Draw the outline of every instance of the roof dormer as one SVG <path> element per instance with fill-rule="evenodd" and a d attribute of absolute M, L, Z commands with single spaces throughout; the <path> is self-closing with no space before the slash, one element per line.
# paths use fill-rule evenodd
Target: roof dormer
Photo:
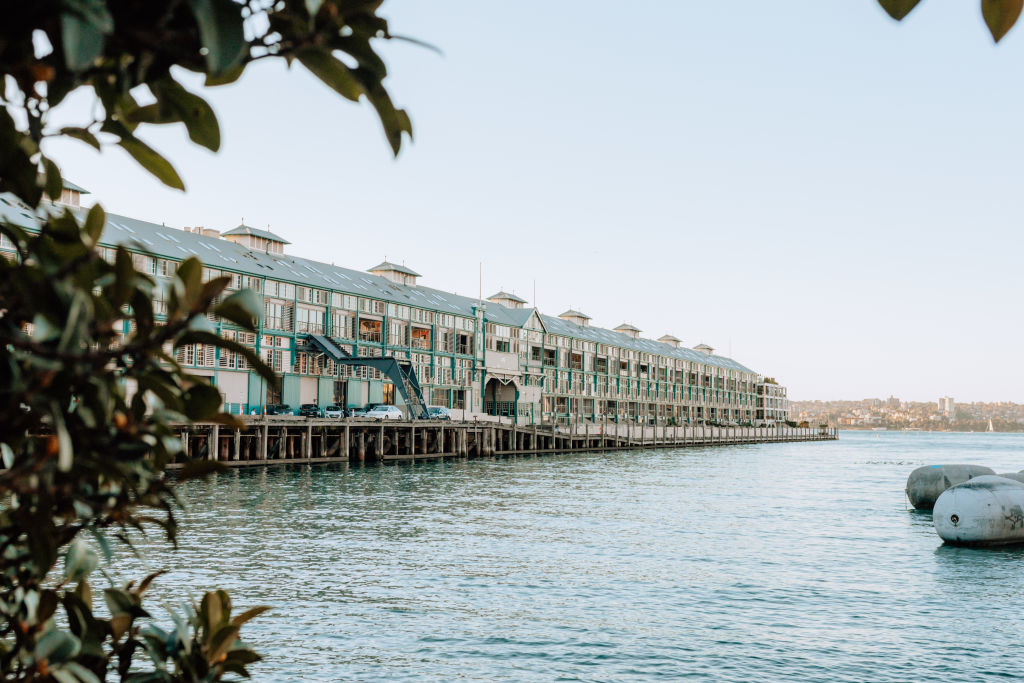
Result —
<path fill-rule="evenodd" d="M 681 340 L 671 335 L 667 334 L 659 338 L 658 341 L 669 345 L 675 348 L 680 348 Z"/>
<path fill-rule="evenodd" d="M 624 323 L 613 329 L 616 331 L 624 334 L 634 339 L 638 338 L 641 331 L 640 329 L 634 326 L 627 323 Z"/>
<path fill-rule="evenodd" d="M 715 349 L 706 344 L 702 343 L 694 347 L 694 350 L 703 353 L 707 355 L 713 355 Z"/>
<path fill-rule="evenodd" d="M 526 300 L 502 290 L 488 297 L 487 300 L 509 308 L 519 309 L 524 307 Z"/>
<path fill-rule="evenodd" d="M 417 278 L 422 275 L 402 265 L 395 264 L 386 260 L 366 271 L 370 273 L 382 277 L 398 284 L 415 286 Z"/>
<path fill-rule="evenodd" d="M 243 223 L 237 227 L 222 234 L 223 239 L 236 243 L 248 249 L 264 252 L 270 254 L 284 254 L 284 245 L 291 244 L 283 238 L 269 231 L 248 226 Z"/>
<path fill-rule="evenodd" d="M 573 309 L 569 309 L 558 316 L 559 318 L 580 326 L 586 326 L 589 324 L 590 316 Z"/>

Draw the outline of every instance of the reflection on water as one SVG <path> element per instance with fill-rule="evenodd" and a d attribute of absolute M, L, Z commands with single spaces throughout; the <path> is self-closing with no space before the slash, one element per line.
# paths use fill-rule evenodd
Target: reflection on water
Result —
<path fill-rule="evenodd" d="M 157 591 L 185 586 L 195 594 L 214 585 L 230 588 L 239 607 L 270 603 L 275 610 L 248 626 L 248 637 L 268 658 L 252 669 L 260 680 L 634 680 L 692 678 L 733 681 L 977 680 L 1024 675 L 1017 645 L 1024 621 L 1018 602 L 1024 593 L 1024 549 L 974 550 L 941 546 L 928 514 L 908 510 L 902 491 L 909 471 L 924 463 L 975 462 L 1006 470 L 1024 468 L 1024 439 L 1010 435 L 844 434 L 840 442 L 554 456 L 363 468 L 294 466 L 237 470 L 182 487 L 187 506 L 180 551 L 163 555 L 156 544 L 132 575 L 154 565 L 173 570 L 159 581 Z"/>

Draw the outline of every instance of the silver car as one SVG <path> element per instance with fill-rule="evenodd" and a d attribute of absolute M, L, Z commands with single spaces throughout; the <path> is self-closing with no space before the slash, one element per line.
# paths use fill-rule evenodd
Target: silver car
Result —
<path fill-rule="evenodd" d="M 367 419 L 384 420 L 399 420 L 404 419 L 404 414 L 398 407 L 391 405 L 379 405 L 368 411 L 365 416 Z"/>

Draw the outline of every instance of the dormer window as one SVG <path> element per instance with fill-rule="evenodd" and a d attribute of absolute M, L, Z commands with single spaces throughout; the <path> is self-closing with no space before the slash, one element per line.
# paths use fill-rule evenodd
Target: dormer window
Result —
<path fill-rule="evenodd" d="M 272 232 L 248 226 L 243 223 L 233 229 L 223 233 L 221 237 L 254 251 L 261 251 L 266 253 L 279 255 L 284 254 L 283 246 L 290 243 Z"/>
<path fill-rule="evenodd" d="M 558 316 L 559 318 L 580 326 L 587 326 L 591 318 L 587 315 L 574 309 L 570 309 Z"/>
<path fill-rule="evenodd" d="M 504 291 L 500 291 L 487 298 L 488 301 L 501 305 L 507 308 L 522 309 L 527 302 L 523 299 L 513 294 Z"/>
<path fill-rule="evenodd" d="M 417 278 L 422 275 L 404 266 L 385 261 L 367 270 L 371 274 L 379 276 L 398 284 L 413 286 L 417 284 Z"/>

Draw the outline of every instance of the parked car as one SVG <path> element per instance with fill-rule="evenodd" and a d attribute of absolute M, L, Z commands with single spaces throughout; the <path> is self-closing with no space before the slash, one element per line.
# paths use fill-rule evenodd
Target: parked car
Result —
<path fill-rule="evenodd" d="M 363 408 L 353 408 L 349 409 L 348 413 L 348 417 L 359 418 L 364 418 L 369 408 Z"/>
<path fill-rule="evenodd" d="M 391 405 L 379 405 L 366 412 L 365 417 L 369 419 L 381 420 L 388 419 L 404 419 L 404 414 L 398 407 Z"/>
<path fill-rule="evenodd" d="M 311 417 L 316 418 L 322 415 L 320 408 L 317 404 L 301 404 L 297 414 L 303 417 Z"/>
<path fill-rule="evenodd" d="M 288 404 L 268 404 L 266 407 L 266 415 L 291 415 L 294 413 Z"/>
<path fill-rule="evenodd" d="M 427 410 L 429 419 L 440 420 L 451 420 L 451 414 L 448 408 L 441 406 L 428 406 Z"/>
<path fill-rule="evenodd" d="M 344 407 L 339 405 L 329 405 L 324 408 L 323 415 L 326 418 L 338 419 L 346 417 L 346 411 Z"/>

